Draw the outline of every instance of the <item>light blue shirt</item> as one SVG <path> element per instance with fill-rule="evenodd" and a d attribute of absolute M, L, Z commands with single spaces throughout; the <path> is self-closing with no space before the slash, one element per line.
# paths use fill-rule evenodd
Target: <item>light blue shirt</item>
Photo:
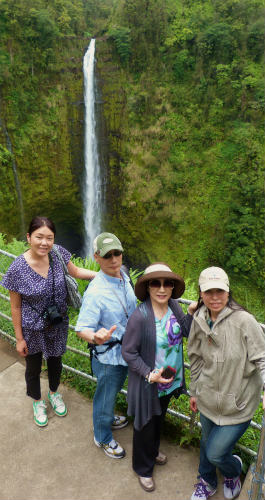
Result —
<path fill-rule="evenodd" d="M 110 340 L 121 339 L 124 335 L 128 319 L 136 307 L 136 298 L 130 283 L 129 277 L 121 270 L 122 279 L 110 276 L 104 273 L 101 269 L 97 275 L 90 284 L 84 294 L 82 304 L 75 329 L 77 331 L 81 331 L 85 328 L 88 328 L 95 332 L 102 328 L 110 329 L 111 326 L 116 325 L 117 327 L 113 333 L 111 339 L 105 344 L 96 347 L 98 355 L 98 359 L 101 363 L 128 366 L 121 355 L 121 344 L 117 344 L 104 353 L 106 346 Z M 101 352 L 105 354 L 98 354 Z"/>

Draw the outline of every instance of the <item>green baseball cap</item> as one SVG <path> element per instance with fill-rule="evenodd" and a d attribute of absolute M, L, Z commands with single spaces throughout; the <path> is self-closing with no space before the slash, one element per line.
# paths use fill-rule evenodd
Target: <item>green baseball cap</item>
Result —
<path fill-rule="evenodd" d="M 104 257 L 109 251 L 114 250 L 118 250 L 122 252 L 123 252 L 123 248 L 120 241 L 114 234 L 106 232 L 103 232 L 96 237 L 93 243 L 94 253 L 97 253 L 100 257 Z"/>

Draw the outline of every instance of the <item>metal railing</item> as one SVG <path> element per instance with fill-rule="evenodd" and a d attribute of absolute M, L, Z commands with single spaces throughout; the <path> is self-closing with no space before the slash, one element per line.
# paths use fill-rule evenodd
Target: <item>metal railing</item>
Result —
<path fill-rule="evenodd" d="M 179 418 L 191 424 L 201 428 L 201 424 L 190 416 L 184 414 L 172 409 L 168 408 L 167 413 L 174 417 Z M 90 381 L 97 382 L 96 378 L 89 374 L 76 369 L 68 365 L 63 363 L 63 369 L 68 372 L 75 374 L 84 378 Z M 237 442 L 236 447 L 241 450 L 245 453 L 255 458 L 257 457 L 257 453 L 253 450 Z M 90 354 L 73 347 L 67 344 L 66 348 L 67 350 L 83 357 L 90 358 Z M 15 337 L 0 329 L 0 335 L 6 338 L 13 343 L 16 343 Z M 261 432 L 262 426 L 254 421 L 251 421 L 250 426 Z M 12 318 L 0 310 L 0 317 L 12 323 Z M 0 254 L 2 254 L 13 259 L 17 258 L 16 256 L 0 249 Z M 184 299 L 178 299 L 178 302 L 188 305 L 193 301 Z M 0 298 L 6 301 L 10 301 L 9 296 L 0 293 Z M 187 363 L 184 364 L 185 369 L 189 370 L 191 366 Z M 75 331 L 74 325 L 69 325 L 69 330 Z M 125 395 L 127 395 L 127 391 L 123 388 L 120 392 Z M 265 331 L 265 325 L 261 324 L 262 327 Z M 3 275 L 0 271 L 0 276 Z"/>
<path fill-rule="evenodd" d="M 264 492 L 265 482 L 264 476 L 265 472 L 265 409 L 263 413 L 262 423 L 262 427 L 260 440 L 256 463 L 253 465 L 251 467 L 252 478 L 250 490 L 248 492 L 249 500 L 264 500 L 265 496 L 264 497 L 265 490 Z"/>

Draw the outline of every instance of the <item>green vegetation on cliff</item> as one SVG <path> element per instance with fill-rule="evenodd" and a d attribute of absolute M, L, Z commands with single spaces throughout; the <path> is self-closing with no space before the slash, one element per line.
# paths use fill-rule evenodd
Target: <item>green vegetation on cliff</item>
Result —
<path fill-rule="evenodd" d="M 219 265 L 225 268 L 234 282 L 242 288 L 241 297 L 244 301 L 244 289 L 255 294 L 254 289 L 263 285 L 264 279 L 264 79 L 263 70 L 264 0 L 215 0 L 129 0 L 125 1 L 116 1 L 107 29 L 108 41 L 98 41 L 98 66 L 103 82 L 103 94 L 110 147 L 110 179 L 109 204 L 115 207 L 115 214 L 111 213 L 110 222 L 124 240 L 132 262 L 143 263 L 155 260 L 165 260 L 186 277 L 195 277 L 204 266 Z M 110 41 L 113 50 L 110 56 Z"/>
<path fill-rule="evenodd" d="M 83 51 L 88 44 L 87 31 L 86 12 L 82 1 L 52 0 L 48 3 L 44 0 L 24 1 L 0 0 L 0 114 L 1 126 L 0 131 L 1 205 L 0 224 L 1 230 L 11 236 L 18 235 L 22 236 L 17 200 L 17 195 L 11 166 L 14 161 L 20 183 L 26 223 L 38 212 L 54 218 L 62 238 L 70 226 L 73 230 L 73 236 L 82 234 L 82 208 L 80 189 L 83 166 L 83 94 L 82 61 Z"/>
<path fill-rule="evenodd" d="M 264 165 L 264 80 L 263 76 L 264 0 L 100 0 L 50 0 L 24 1 L 0 0 L 0 136 L 1 202 L 0 229 L 10 237 L 21 233 L 16 184 L 12 167 L 16 167 L 21 187 L 26 223 L 38 211 L 55 219 L 62 244 L 64 233 L 72 233 L 71 242 L 82 234 L 82 208 L 80 192 L 83 161 L 83 90 L 82 55 L 91 35 L 96 36 L 98 81 L 103 102 L 105 133 L 102 144 L 107 144 L 107 209 L 103 229 L 116 231 L 125 244 L 126 254 L 132 267 L 141 268 L 152 260 L 164 260 L 186 278 L 196 281 L 200 270 L 209 265 L 220 265 L 228 271 L 236 296 L 251 309 L 261 302 L 264 277 L 264 196 L 263 187 Z M 13 148 L 8 147 L 8 137 Z"/>

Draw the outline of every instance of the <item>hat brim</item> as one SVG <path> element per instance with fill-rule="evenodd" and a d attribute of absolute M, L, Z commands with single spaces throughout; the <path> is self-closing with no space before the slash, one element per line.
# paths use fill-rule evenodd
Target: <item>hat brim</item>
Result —
<path fill-rule="evenodd" d="M 200 285 L 200 291 L 203 292 L 207 291 L 211 289 L 219 289 L 229 292 L 229 286 L 223 282 L 219 281 L 216 280 L 215 284 L 212 279 L 211 281 L 209 281 Z"/>
<path fill-rule="evenodd" d="M 117 243 L 117 244 L 114 243 L 109 245 L 104 248 L 104 251 L 100 251 L 99 253 L 100 257 L 104 257 L 107 253 L 113 250 L 118 250 L 122 252 L 124 251 L 122 246 Z"/>
<path fill-rule="evenodd" d="M 157 271 L 155 272 L 149 273 L 140 277 L 137 281 L 135 285 L 135 295 L 140 301 L 144 301 L 148 296 L 147 287 L 149 281 L 155 279 L 160 278 L 171 279 L 174 283 L 174 289 L 173 287 L 171 298 L 176 299 L 180 297 L 184 293 L 185 289 L 185 283 L 183 279 L 178 275 L 172 272 L 168 271 Z"/>

